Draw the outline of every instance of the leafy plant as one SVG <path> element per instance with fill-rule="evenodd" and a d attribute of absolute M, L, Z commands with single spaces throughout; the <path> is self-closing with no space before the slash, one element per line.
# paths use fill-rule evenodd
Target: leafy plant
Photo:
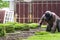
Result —
<path fill-rule="evenodd" d="M 14 26 L 11 24 L 5 24 L 5 29 L 7 33 L 10 33 L 15 31 Z"/>
<path fill-rule="evenodd" d="M 14 26 L 15 30 L 21 30 L 23 25 L 24 24 L 15 24 Z"/>
<path fill-rule="evenodd" d="M 0 8 L 7 7 L 9 7 L 9 2 L 4 1 L 0 0 Z"/>
<path fill-rule="evenodd" d="M 0 37 L 5 36 L 6 33 L 5 28 L 3 24 L 0 24 Z"/>
<path fill-rule="evenodd" d="M 23 30 L 27 31 L 31 28 L 26 24 L 23 24 L 22 29 L 20 30 L 24 31 Z"/>
<path fill-rule="evenodd" d="M 38 27 L 38 24 L 36 23 L 30 23 L 32 24 L 28 24 L 31 29 L 34 29 Z"/>
<path fill-rule="evenodd" d="M 24 24 L 21 23 L 13 25 L 15 26 L 15 30 L 21 30 L 21 31 L 25 30 L 29 30 L 29 28 L 27 24 Z"/>

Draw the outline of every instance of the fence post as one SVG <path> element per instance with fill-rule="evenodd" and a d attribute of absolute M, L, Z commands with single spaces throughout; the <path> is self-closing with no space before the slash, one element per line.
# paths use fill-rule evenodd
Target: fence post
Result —
<path fill-rule="evenodd" d="M 18 17 L 17 12 L 14 16 L 14 22 L 17 22 L 17 15 Z"/>

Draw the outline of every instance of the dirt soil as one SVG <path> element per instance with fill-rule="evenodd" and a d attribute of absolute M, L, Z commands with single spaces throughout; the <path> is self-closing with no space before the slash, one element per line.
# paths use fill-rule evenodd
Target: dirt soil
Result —
<path fill-rule="evenodd" d="M 0 37 L 0 40 L 20 40 L 25 39 L 30 36 L 33 36 L 35 33 L 36 32 L 44 31 L 46 29 L 44 28 L 40 28 L 42 29 L 38 28 L 37 28 L 35 29 L 31 29 L 28 31 L 17 31 L 14 33 L 7 33 L 5 37 Z"/>

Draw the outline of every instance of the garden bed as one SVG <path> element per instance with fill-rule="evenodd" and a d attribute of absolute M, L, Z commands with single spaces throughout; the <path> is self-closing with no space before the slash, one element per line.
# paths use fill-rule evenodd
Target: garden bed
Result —
<path fill-rule="evenodd" d="M 36 23 L 29 23 L 31 24 L 22 23 L 24 24 L 20 23 L 7 23 L 5 24 L 0 24 L 0 36 L 1 38 L 0 39 L 3 40 L 18 40 L 23 39 L 35 34 L 35 32 L 41 31 L 40 30 L 40 28 L 38 28 L 38 24 Z M 45 30 L 45 27 L 42 28 Z"/>
<path fill-rule="evenodd" d="M 35 34 L 35 32 L 38 32 L 36 31 L 40 29 L 31 29 L 28 31 L 15 31 L 15 33 L 6 33 L 6 36 L 5 37 L 1 37 L 0 39 L 3 40 L 19 40 L 26 39 L 30 36 L 36 35 Z"/>

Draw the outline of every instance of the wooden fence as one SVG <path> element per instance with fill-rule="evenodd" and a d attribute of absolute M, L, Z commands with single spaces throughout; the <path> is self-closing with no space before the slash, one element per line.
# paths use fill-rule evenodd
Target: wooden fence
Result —
<path fill-rule="evenodd" d="M 40 18 L 44 13 L 45 11 L 49 10 L 54 12 L 59 16 L 60 16 L 59 12 L 60 14 L 60 1 L 34 1 L 32 2 L 28 3 L 30 2 L 17 2 L 16 5 L 16 12 L 18 16 L 17 17 L 17 22 L 24 23 L 32 22 L 36 23 L 39 22 Z"/>

